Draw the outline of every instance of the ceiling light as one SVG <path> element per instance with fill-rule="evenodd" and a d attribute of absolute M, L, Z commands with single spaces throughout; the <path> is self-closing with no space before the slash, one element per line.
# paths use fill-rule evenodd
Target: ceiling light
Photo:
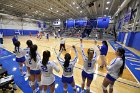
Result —
<path fill-rule="evenodd" d="M 75 7 L 78 9 L 80 7 Z"/>
<path fill-rule="evenodd" d="M 58 11 L 59 10 L 55 11 L 58 12 Z"/>
<path fill-rule="evenodd" d="M 71 6 L 71 5 L 72 4 L 68 5 Z"/>
<path fill-rule="evenodd" d="M 49 8 L 48 10 L 50 10 Z"/>
<path fill-rule="evenodd" d="M 104 15 L 105 17 L 107 16 L 105 15 Z"/>
<path fill-rule="evenodd" d="M 75 5 L 75 2 L 73 2 L 73 5 Z"/>
<path fill-rule="evenodd" d="M 50 8 L 51 10 L 53 9 L 51 8 Z"/>
<path fill-rule="evenodd" d="M 107 4 L 110 4 L 110 1 L 108 1 Z"/>
<path fill-rule="evenodd" d="M 108 10 L 108 7 L 106 7 L 106 10 Z"/>
<path fill-rule="evenodd" d="M 82 11 L 79 12 L 82 13 Z"/>

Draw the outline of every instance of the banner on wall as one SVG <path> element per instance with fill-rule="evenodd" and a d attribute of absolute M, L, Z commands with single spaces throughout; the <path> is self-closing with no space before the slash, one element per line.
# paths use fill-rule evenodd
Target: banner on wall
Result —
<path fill-rule="evenodd" d="M 118 30 L 122 28 L 122 21 L 121 18 L 118 22 L 118 29 L 117 27 Z"/>
<path fill-rule="evenodd" d="M 107 28 L 109 24 L 110 18 L 111 17 L 101 17 L 103 18 L 98 18 L 97 21 L 97 27 L 100 28 Z"/>

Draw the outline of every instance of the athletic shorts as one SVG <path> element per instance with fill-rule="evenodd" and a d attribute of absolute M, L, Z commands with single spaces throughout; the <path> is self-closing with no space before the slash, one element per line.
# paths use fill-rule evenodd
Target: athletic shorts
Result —
<path fill-rule="evenodd" d="M 73 76 L 71 77 L 66 77 L 62 75 L 62 81 L 63 83 L 67 83 L 70 84 L 74 81 Z"/>
<path fill-rule="evenodd" d="M 30 70 L 30 74 L 32 75 L 36 74 L 40 74 L 42 72 L 39 70 Z"/>
<path fill-rule="evenodd" d="M 24 56 L 20 58 L 16 58 L 17 63 L 18 62 L 22 62 L 21 63 L 25 62 L 25 56 Z"/>
<path fill-rule="evenodd" d="M 93 74 L 90 74 L 86 73 L 83 69 L 82 73 L 82 77 L 86 78 L 90 80 L 93 80 Z"/>
<path fill-rule="evenodd" d="M 108 74 L 107 73 L 106 78 L 113 82 L 115 82 L 117 80 L 110 75 Z"/>
<path fill-rule="evenodd" d="M 54 76 L 46 77 L 42 75 L 41 76 L 41 85 L 47 85 L 48 86 L 54 83 L 55 81 L 55 77 Z"/>

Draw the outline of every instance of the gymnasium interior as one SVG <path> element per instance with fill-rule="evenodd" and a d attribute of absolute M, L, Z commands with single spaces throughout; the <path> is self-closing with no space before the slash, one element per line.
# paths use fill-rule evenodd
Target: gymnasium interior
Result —
<path fill-rule="evenodd" d="M 72 59 L 75 57 L 75 53 L 72 47 L 74 45 L 78 52 L 78 59 L 74 67 L 73 72 L 73 76 L 75 81 L 76 87 L 77 92 L 73 92 L 73 87 L 68 83 L 67 93 L 81 93 L 82 89 L 81 88 L 82 78 L 81 74 L 83 69 L 84 60 L 82 58 L 82 54 L 80 44 L 82 38 L 83 48 L 86 56 L 89 48 L 93 48 L 96 52 L 97 56 L 96 62 L 94 68 L 94 76 L 90 86 L 90 93 L 105 93 L 103 90 L 102 85 L 108 71 L 105 67 L 100 69 L 101 62 L 100 53 L 100 49 L 98 49 L 98 46 L 102 46 L 102 41 L 107 41 L 108 47 L 108 52 L 106 56 L 106 65 L 110 65 L 112 60 L 116 57 L 114 52 L 121 46 L 125 51 L 125 67 L 122 76 L 116 79 L 115 83 L 113 87 L 113 93 L 140 93 L 140 0 L 0 0 L 0 93 L 34 93 L 30 85 L 29 84 L 29 80 L 26 76 L 27 67 L 23 64 L 23 70 L 25 73 L 25 75 L 21 75 L 20 71 L 20 67 L 16 59 L 15 47 L 11 39 L 14 37 L 21 43 L 21 48 L 27 48 L 26 41 L 30 40 L 38 46 L 37 52 L 41 56 L 41 60 L 43 56 L 43 51 L 48 50 L 51 52 L 50 60 L 54 60 L 56 64 L 59 68 L 61 72 L 52 71 L 55 76 L 55 93 L 64 93 L 63 88 L 63 84 L 62 80 L 63 69 L 59 63 L 57 59 L 57 54 L 59 53 L 61 40 L 63 38 L 65 42 L 66 51 L 62 51 L 61 58 L 65 59 L 64 58 L 65 54 L 68 53 L 71 55 Z M 39 90 L 39 86 L 40 85 L 36 84 L 35 89 L 37 93 L 44 93 Z M 51 93 L 49 86 L 45 93 Z M 83 93 L 88 93 L 86 90 L 86 84 Z M 105 92 L 110 93 L 112 92 Z"/>

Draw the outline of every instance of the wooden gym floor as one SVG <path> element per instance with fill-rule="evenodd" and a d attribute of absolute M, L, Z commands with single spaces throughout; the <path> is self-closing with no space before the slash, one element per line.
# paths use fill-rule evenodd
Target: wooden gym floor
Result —
<path fill-rule="evenodd" d="M 62 69 L 59 64 L 57 58 L 56 60 L 56 55 L 54 49 L 56 49 L 57 54 L 59 50 L 60 39 L 55 39 L 54 37 L 50 37 L 50 38 L 48 41 L 44 36 L 42 39 L 38 39 L 35 37 L 23 36 L 19 36 L 19 41 L 21 42 L 21 46 L 22 48 L 26 48 L 26 41 L 29 39 L 33 41 L 33 43 L 38 45 L 38 51 L 42 58 L 42 54 L 44 50 L 50 50 L 51 52 L 51 56 L 50 60 L 55 60 L 58 65 L 59 66 L 61 70 L 60 73 L 56 73 L 54 72 L 56 75 L 61 76 L 62 74 Z M 140 89 L 138 88 L 132 87 L 135 86 L 139 86 L 140 88 L 140 84 L 137 83 L 135 79 L 129 71 L 128 69 L 125 69 L 122 77 L 118 79 L 120 81 L 124 83 L 116 82 L 114 86 L 114 92 L 112 93 L 140 93 Z M 81 72 L 82 70 L 78 68 L 82 68 L 83 62 L 80 47 L 80 41 L 79 39 L 71 38 L 66 38 L 66 47 L 67 51 L 62 53 L 61 57 L 64 58 L 64 54 L 67 52 L 69 52 L 72 56 L 73 59 L 75 55 L 75 54 L 71 46 L 74 45 L 75 45 L 78 51 L 78 61 L 75 66 L 77 67 L 74 70 L 74 77 L 76 84 L 80 86 L 81 84 L 82 79 L 81 76 Z M 101 87 L 104 77 L 102 77 L 106 75 L 106 69 L 101 69 L 97 68 L 100 66 L 100 61 L 99 56 L 98 56 L 96 64 L 94 79 L 92 82 L 91 87 L 91 91 L 94 93 L 102 93 L 102 89 Z M 99 53 L 99 52 L 95 44 L 94 45 L 94 40 L 83 40 L 84 50 L 85 50 L 85 54 L 87 54 L 87 49 L 93 47 L 96 51 L 98 55 Z M 4 40 L 4 45 L 3 47 L 8 50 L 12 52 L 14 48 L 14 47 L 12 43 L 12 37 L 5 37 Z M 109 65 L 112 59 L 115 58 L 114 52 L 113 48 L 109 45 L 109 49 L 107 57 L 107 64 Z M 129 49 L 137 54 L 140 54 L 140 52 L 137 51 L 131 48 L 129 48 Z M 18 93 L 22 93 L 20 89 L 19 89 L 15 92 Z M 96 43 L 99 45 L 101 45 L 101 42 L 99 41 Z M 127 84 L 122 84 L 125 83 Z M 131 84 L 132 86 L 130 86 Z"/>

